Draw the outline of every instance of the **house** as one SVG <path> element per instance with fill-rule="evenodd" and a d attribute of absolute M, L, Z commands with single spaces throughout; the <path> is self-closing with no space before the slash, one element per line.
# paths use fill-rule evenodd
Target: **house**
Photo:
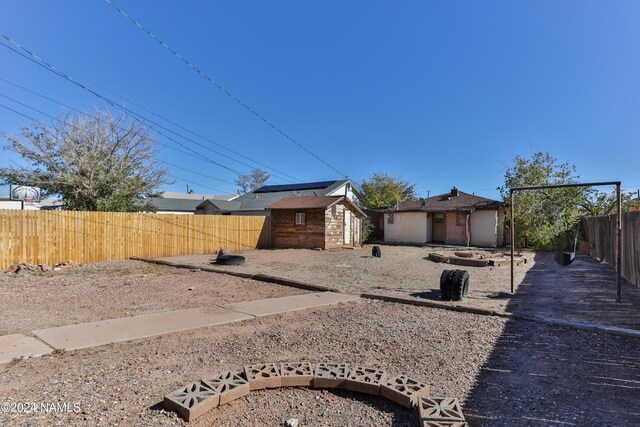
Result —
<path fill-rule="evenodd" d="M 503 245 L 505 212 L 501 202 L 462 192 L 454 187 L 450 192 L 429 198 L 406 202 L 385 211 L 384 238 L 385 242 L 396 242 L 417 244 L 432 243 L 441 243 L 453 245 L 488 247 L 497 247 Z"/>
<path fill-rule="evenodd" d="M 365 216 L 364 212 L 346 196 L 300 196 L 298 197 L 285 197 L 267 206 L 271 214 L 271 231 L 272 247 L 277 248 L 284 248 L 311 249 L 315 248 L 328 249 L 361 246 L 361 232 L 362 220 Z"/>
<path fill-rule="evenodd" d="M 260 215 L 267 216 L 271 213 L 266 207 L 282 199 L 290 197 L 343 196 L 356 205 L 360 205 L 359 199 L 362 195 L 351 180 L 334 180 L 332 181 L 312 182 L 308 183 L 279 185 L 267 185 L 228 201 L 208 199 L 200 203 L 196 208 L 196 214 L 239 215 Z"/>
<path fill-rule="evenodd" d="M 235 194 L 227 195 L 210 195 L 190 193 L 164 192 L 158 197 L 151 197 L 147 199 L 155 208 L 157 214 L 194 214 L 196 211 L 196 207 L 205 200 L 227 201 L 232 200 L 239 196 Z"/>

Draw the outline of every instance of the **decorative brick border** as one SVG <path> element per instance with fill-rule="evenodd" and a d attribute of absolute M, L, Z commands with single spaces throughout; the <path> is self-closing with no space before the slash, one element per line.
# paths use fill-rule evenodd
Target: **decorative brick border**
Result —
<path fill-rule="evenodd" d="M 164 396 L 163 408 L 176 412 L 187 421 L 193 421 L 211 409 L 246 395 L 251 391 L 266 388 L 291 387 L 333 388 L 374 395 L 380 395 L 400 405 L 419 411 L 420 418 L 419 427 L 468 427 L 457 398 L 430 396 L 430 386 L 405 375 L 388 376 L 386 370 L 358 365 L 351 366 L 343 363 L 282 362 L 284 363 L 262 363 L 244 366 L 240 371 L 225 371 L 182 387 Z"/>

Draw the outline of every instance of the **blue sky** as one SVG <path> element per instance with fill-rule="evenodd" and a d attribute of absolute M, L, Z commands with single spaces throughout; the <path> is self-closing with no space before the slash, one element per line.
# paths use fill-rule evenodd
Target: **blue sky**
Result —
<path fill-rule="evenodd" d="M 640 189 L 640 84 L 640 3 L 635 1 L 485 1 L 481 2 L 389 1 L 317 2 L 282 1 L 186 2 L 113 0 L 117 4 L 237 96 L 341 172 L 358 181 L 378 171 L 398 175 L 416 185 L 420 196 L 445 192 L 454 184 L 463 190 L 494 198 L 512 157 L 542 150 L 575 164 L 584 180 L 622 180 L 625 190 Z M 101 0 L 31 1 L 3 1 L 0 30 L 79 80 L 135 110 L 134 106 L 102 88 L 108 89 L 224 146 L 304 181 L 335 179 L 341 176 L 278 134 L 191 70 Z M 85 111 L 104 103 L 0 45 L 0 77 Z M 200 184 L 190 186 L 203 193 L 235 192 L 235 186 L 212 178 L 233 182 L 233 172 L 164 148 L 158 157 L 190 171 L 169 167 L 172 174 Z M 65 109 L 0 81 L 0 93 L 56 116 Z M 14 135 L 30 121 L 0 107 L 0 130 Z M 176 138 L 227 166 L 244 172 L 249 168 Z M 0 103 L 50 123 L 46 118 L 0 96 Z M 176 178 L 168 190 L 185 191 L 187 182 Z M 0 153 L 0 166 L 17 160 L 6 151 Z M 204 144 L 210 143 L 177 130 Z M 160 136 L 161 143 L 173 144 Z"/>

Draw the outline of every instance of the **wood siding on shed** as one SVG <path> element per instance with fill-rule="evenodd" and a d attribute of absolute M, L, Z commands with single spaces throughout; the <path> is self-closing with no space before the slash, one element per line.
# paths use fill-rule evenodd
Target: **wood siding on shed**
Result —
<path fill-rule="evenodd" d="M 291 248 L 311 249 L 316 248 L 331 249 L 344 247 L 344 226 L 345 210 L 349 209 L 343 202 L 325 209 L 321 208 L 311 209 L 272 209 L 271 214 L 271 226 L 273 247 L 278 249 Z M 351 227 L 351 243 L 347 246 L 361 246 L 361 231 L 362 221 L 354 214 L 350 215 Z M 295 226 L 295 214 L 299 212 L 305 212 L 305 226 Z"/>
<path fill-rule="evenodd" d="M 271 211 L 272 240 L 273 247 L 278 249 L 289 248 L 304 248 L 308 249 L 319 248 L 325 248 L 325 209 L 280 209 Z M 305 212 L 305 225 L 295 225 L 295 219 L 296 213 Z"/>

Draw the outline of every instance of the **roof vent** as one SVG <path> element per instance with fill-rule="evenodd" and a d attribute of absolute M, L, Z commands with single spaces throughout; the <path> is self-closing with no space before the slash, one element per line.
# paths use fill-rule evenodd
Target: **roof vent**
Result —
<path fill-rule="evenodd" d="M 459 196 L 459 190 L 454 186 L 451 191 L 451 197 L 455 197 Z"/>

